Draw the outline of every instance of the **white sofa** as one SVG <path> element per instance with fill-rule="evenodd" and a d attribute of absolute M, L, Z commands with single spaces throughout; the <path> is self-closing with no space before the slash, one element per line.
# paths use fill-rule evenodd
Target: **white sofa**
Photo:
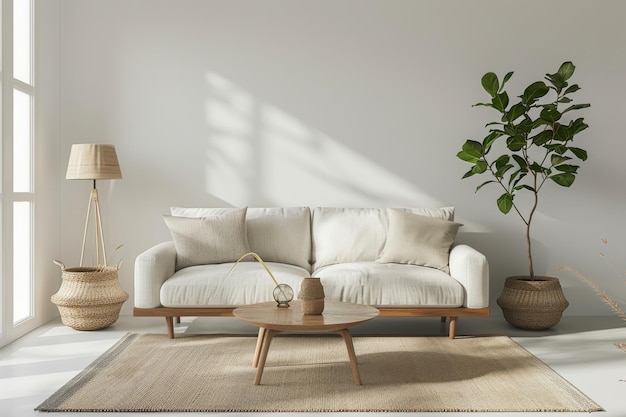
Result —
<path fill-rule="evenodd" d="M 302 278 L 311 276 L 320 277 L 327 299 L 372 305 L 378 308 L 383 316 L 432 316 L 450 319 L 449 336 L 454 339 L 457 318 L 463 316 L 489 316 L 489 282 L 488 263 L 484 255 L 467 245 L 453 243 L 460 224 L 453 222 L 454 208 L 405 208 L 401 209 L 367 208 L 292 207 L 288 208 L 172 208 L 170 216 L 163 217 L 173 237 L 172 241 L 160 243 L 138 256 L 135 263 L 135 316 L 162 316 L 166 318 L 169 336 L 174 338 L 173 319 L 183 316 L 231 316 L 234 308 L 242 305 L 272 300 L 274 282 L 257 261 L 240 263 L 229 276 L 233 262 L 246 252 L 253 251 L 260 255 L 280 283 L 290 284 L 297 296 Z"/>

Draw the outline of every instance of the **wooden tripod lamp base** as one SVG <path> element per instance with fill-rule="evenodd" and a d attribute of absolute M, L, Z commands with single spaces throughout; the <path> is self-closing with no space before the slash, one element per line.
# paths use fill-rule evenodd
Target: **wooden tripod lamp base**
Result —
<path fill-rule="evenodd" d="M 101 266 L 101 253 L 102 255 L 103 266 L 108 266 L 98 194 L 96 186 L 96 180 L 103 179 L 121 179 L 122 177 L 114 145 L 96 144 L 74 144 L 71 149 L 66 176 L 66 179 L 73 179 L 92 180 L 93 182 L 85 223 L 80 262 L 80 266 L 83 266 L 90 218 L 93 211 L 94 233 L 97 265 Z"/>

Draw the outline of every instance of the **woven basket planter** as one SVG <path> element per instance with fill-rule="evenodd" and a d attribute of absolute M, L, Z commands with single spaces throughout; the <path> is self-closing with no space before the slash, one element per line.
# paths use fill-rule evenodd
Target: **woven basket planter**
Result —
<path fill-rule="evenodd" d="M 558 279 L 553 277 L 536 276 L 534 282 L 527 276 L 514 276 L 507 278 L 502 292 L 497 301 L 503 312 L 505 320 L 514 326 L 522 329 L 535 330 L 542 330 L 550 328 L 559 323 L 563 312 L 569 304 L 564 295 Z"/>
<path fill-rule="evenodd" d="M 111 267 L 76 267 L 66 268 L 60 263 L 62 267 L 62 284 L 58 292 L 51 297 L 51 301 L 58 307 L 63 324 L 78 330 L 95 330 L 108 327 L 117 321 L 122 305 L 130 296 L 121 288 L 118 277 L 118 269 Z"/>

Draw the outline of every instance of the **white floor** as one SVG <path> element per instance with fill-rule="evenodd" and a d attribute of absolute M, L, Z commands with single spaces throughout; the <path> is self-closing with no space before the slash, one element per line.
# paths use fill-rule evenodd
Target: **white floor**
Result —
<path fill-rule="evenodd" d="M 615 317 L 566 317 L 554 329 L 540 332 L 531 332 L 514 329 L 498 317 L 460 319 L 458 330 L 459 335 L 507 334 L 551 367 L 606 410 L 596 415 L 604 417 L 626 417 L 626 353 L 613 344 L 626 341 L 626 324 Z M 0 350 L 0 417 L 24 417 L 42 415 L 33 409 L 102 353 L 127 332 L 165 333 L 164 319 L 138 318 L 124 316 L 110 328 L 92 332 L 79 332 L 63 326 L 58 319 L 53 321 Z M 403 318 L 381 317 L 354 329 L 352 334 L 384 334 L 445 335 L 446 330 L 437 318 Z M 176 332 L 231 333 L 255 333 L 255 329 L 232 318 L 186 318 Z M 501 413 L 423 413 L 428 416 L 447 415 L 495 416 Z M 564 413 L 531 413 L 523 415 L 550 416 L 563 416 Z M 77 415 L 73 413 L 55 413 L 54 416 Z M 98 413 L 98 416 L 117 415 L 121 413 Z M 569 415 L 586 415 L 586 413 L 565 413 Z M 167 416 L 180 415 L 184 413 L 168 413 Z M 502 413 L 517 416 L 521 413 Z"/>

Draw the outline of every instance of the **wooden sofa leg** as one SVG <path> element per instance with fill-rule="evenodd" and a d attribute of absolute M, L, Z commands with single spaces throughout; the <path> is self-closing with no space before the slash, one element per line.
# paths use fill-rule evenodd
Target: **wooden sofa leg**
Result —
<path fill-rule="evenodd" d="M 458 322 L 458 317 L 455 317 L 451 316 L 450 318 L 449 333 L 449 338 L 451 339 L 455 339 L 457 320 Z"/>
<path fill-rule="evenodd" d="M 446 316 L 442 316 L 441 319 L 441 323 L 445 323 L 447 318 Z"/>
<path fill-rule="evenodd" d="M 168 335 L 169 338 L 172 339 L 174 338 L 174 325 L 173 321 L 174 317 L 170 316 L 167 316 L 165 317 Z"/>
<path fill-rule="evenodd" d="M 181 318 L 180 316 L 176 316 L 176 324 L 180 324 L 181 322 Z"/>

